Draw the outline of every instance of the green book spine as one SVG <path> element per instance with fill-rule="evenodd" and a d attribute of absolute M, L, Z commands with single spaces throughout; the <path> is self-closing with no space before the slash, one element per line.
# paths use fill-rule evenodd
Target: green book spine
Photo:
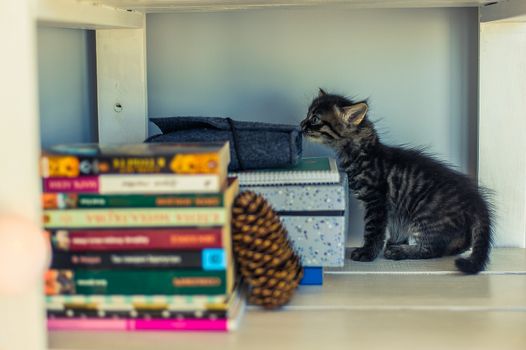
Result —
<path fill-rule="evenodd" d="M 227 214 L 227 208 L 150 208 L 96 209 L 50 210 L 45 210 L 43 219 L 44 227 L 52 229 L 61 228 L 94 228 L 133 227 L 202 227 L 224 226 L 228 221 Z"/>
<path fill-rule="evenodd" d="M 224 203 L 224 197 L 223 193 L 205 194 L 158 195 L 108 195 L 88 194 L 66 193 L 44 193 L 43 200 L 44 209 L 106 208 L 132 208 L 139 207 L 143 208 L 156 207 L 223 207 Z"/>
<path fill-rule="evenodd" d="M 150 295 L 169 294 L 190 295 L 216 295 L 228 293 L 226 279 L 227 271 L 178 270 L 80 270 L 49 270 L 46 275 L 46 295 L 76 294 L 91 295 L 110 294 L 133 295 L 139 294 Z"/>

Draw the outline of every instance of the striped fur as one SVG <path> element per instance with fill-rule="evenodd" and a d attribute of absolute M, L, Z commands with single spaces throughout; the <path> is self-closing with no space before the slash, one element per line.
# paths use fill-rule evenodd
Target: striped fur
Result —
<path fill-rule="evenodd" d="M 304 135 L 310 140 L 330 146 L 337 152 L 341 168 L 348 174 L 350 190 L 365 206 L 365 222 L 364 245 L 352 252 L 351 259 L 359 261 L 373 261 L 385 246 L 384 256 L 389 259 L 423 259 L 459 254 L 472 247 L 472 254 L 466 258 L 458 258 L 455 263 L 459 270 L 468 274 L 475 274 L 484 269 L 488 261 L 491 244 L 491 223 L 492 211 L 484 191 L 465 175 L 451 169 L 444 164 L 419 150 L 388 146 L 381 143 L 373 125 L 366 116 L 366 101 L 354 102 L 342 96 L 327 94 L 320 89 L 320 94 L 309 107 L 308 114 L 301 124 Z"/>

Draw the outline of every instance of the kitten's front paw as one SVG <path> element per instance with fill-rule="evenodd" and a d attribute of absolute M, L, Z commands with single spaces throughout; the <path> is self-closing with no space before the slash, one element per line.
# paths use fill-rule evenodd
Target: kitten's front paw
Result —
<path fill-rule="evenodd" d="M 407 255 L 405 251 L 402 247 L 394 245 L 393 245 L 386 247 L 384 251 L 384 256 L 386 259 L 395 260 L 399 260 L 406 259 Z"/>
<path fill-rule="evenodd" d="M 369 262 L 375 259 L 378 253 L 373 250 L 374 249 L 364 247 L 358 248 L 357 248 L 351 252 L 351 259 L 355 261 Z"/>

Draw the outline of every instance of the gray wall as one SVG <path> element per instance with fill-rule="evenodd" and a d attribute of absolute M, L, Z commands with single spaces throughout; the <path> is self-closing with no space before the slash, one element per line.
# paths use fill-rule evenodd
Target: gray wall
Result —
<path fill-rule="evenodd" d="M 297 124 L 301 120 L 318 87 L 360 98 L 370 98 L 371 118 L 376 121 L 386 143 L 395 144 L 404 143 L 427 146 L 429 151 L 467 172 L 474 174 L 476 165 L 477 65 L 477 9 L 441 9 L 367 10 L 354 11 L 343 9 L 276 9 L 268 10 L 205 14 L 151 14 L 147 18 L 149 116 L 194 115 L 229 116 L 235 119 Z M 351 206 L 351 245 L 360 244 L 362 228 L 362 210 L 354 201 Z M 330 153 L 319 146 L 305 144 L 305 155 L 320 155 Z"/>
<path fill-rule="evenodd" d="M 38 50 L 38 69 L 41 142 L 44 147 L 60 143 L 88 142 L 97 140 L 96 107 L 96 85 L 95 76 L 94 45 L 93 33 L 89 31 L 51 28 L 38 28 L 37 38 Z"/>
<path fill-rule="evenodd" d="M 286 123 L 299 123 L 318 86 L 360 98 L 370 98 L 371 114 L 386 142 L 427 146 L 432 153 L 474 175 L 476 163 L 477 67 L 477 13 L 475 9 L 377 10 L 313 9 L 278 9 L 208 14 L 154 14 L 147 17 L 149 116 L 192 115 L 229 116 L 236 119 Z M 89 31 L 46 28 L 38 28 L 38 56 L 41 129 L 43 146 L 66 142 L 86 142 L 96 140 L 96 102 L 93 36 Z M 351 245 L 360 244 L 362 228 L 361 209 L 354 201 L 351 206 Z M 305 143 L 305 155 L 331 154 L 325 149 Z"/>

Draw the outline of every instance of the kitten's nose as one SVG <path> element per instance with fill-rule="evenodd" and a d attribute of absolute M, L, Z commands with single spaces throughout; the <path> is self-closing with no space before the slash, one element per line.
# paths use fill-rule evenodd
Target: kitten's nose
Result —
<path fill-rule="evenodd" d="M 306 130 L 305 129 L 307 125 L 307 122 L 305 118 L 302 122 L 301 120 L 300 126 L 302 130 Z"/>

